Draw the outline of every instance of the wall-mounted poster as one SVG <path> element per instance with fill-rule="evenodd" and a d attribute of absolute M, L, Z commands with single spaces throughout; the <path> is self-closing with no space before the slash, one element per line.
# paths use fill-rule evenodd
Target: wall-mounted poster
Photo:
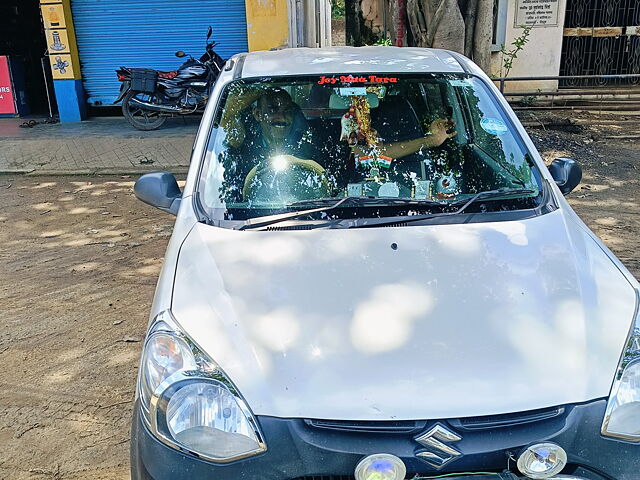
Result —
<path fill-rule="evenodd" d="M 46 30 L 47 45 L 50 55 L 58 53 L 70 53 L 70 45 L 67 32 L 66 30 Z"/>
<path fill-rule="evenodd" d="M 42 16 L 44 21 L 45 29 L 61 29 L 66 27 L 65 17 L 62 3 L 58 4 L 41 4 Z"/>
<path fill-rule="evenodd" d="M 50 54 L 49 59 L 52 69 L 52 75 L 55 80 L 64 79 L 75 79 L 75 73 L 73 67 L 72 59 L 71 55 L 67 54 Z"/>

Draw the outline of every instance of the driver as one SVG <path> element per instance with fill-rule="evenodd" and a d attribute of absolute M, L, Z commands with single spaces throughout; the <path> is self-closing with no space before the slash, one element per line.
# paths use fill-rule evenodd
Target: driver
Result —
<path fill-rule="evenodd" d="M 230 98 L 220 123 L 226 133 L 226 142 L 229 147 L 223 159 L 225 171 L 224 197 L 229 201 L 242 201 L 242 191 L 245 178 L 258 165 L 265 164 L 272 158 L 279 155 L 288 155 L 301 159 L 310 159 L 315 158 L 312 132 L 298 105 L 292 101 L 290 94 L 283 89 L 272 88 L 268 89 L 249 89 Z M 314 161 L 313 169 L 323 169 Z M 255 103 L 248 116 L 248 107 Z M 235 184 L 228 183 L 230 178 Z"/>
<path fill-rule="evenodd" d="M 308 124 L 298 105 L 294 103 L 287 91 L 280 89 L 273 88 L 269 89 L 250 89 L 237 95 L 230 99 L 225 110 L 221 123 L 227 134 L 226 142 L 230 148 L 240 148 L 249 153 L 265 153 L 275 151 L 279 153 L 295 154 L 289 150 L 301 147 L 300 140 L 304 140 L 305 133 L 310 133 Z M 242 114 L 253 103 L 257 103 L 251 110 L 251 117 Z M 247 136 L 247 126 L 253 127 L 252 136 Z M 303 143 L 306 149 L 311 145 L 310 139 L 306 139 Z"/>

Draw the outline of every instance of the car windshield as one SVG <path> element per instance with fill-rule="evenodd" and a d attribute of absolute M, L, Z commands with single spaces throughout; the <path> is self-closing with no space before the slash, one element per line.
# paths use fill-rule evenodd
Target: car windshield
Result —
<path fill-rule="evenodd" d="M 398 216 L 423 211 L 443 210 L 481 192 L 499 190 L 510 191 L 509 196 L 485 195 L 481 211 L 532 208 L 540 204 L 541 178 L 526 149 L 491 92 L 479 78 L 466 75 L 429 74 L 415 75 L 358 75 L 267 78 L 233 81 L 225 87 L 218 109 L 198 188 L 200 203 L 211 220 L 243 220 L 328 206 L 345 198 L 350 199 L 330 211 L 332 217 L 345 218 Z"/>

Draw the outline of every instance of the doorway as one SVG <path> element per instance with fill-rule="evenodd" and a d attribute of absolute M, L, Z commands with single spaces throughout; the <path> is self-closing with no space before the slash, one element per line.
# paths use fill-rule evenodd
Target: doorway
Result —
<path fill-rule="evenodd" d="M 46 54 L 46 40 L 42 25 L 38 0 L 0 0 L 0 55 L 6 55 L 12 57 L 22 68 L 24 72 L 26 94 L 30 112 L 34 114 L 49 114 L 49 106 L 47 98 L 47 89 L 42 61 Z M 48 59 L 45 64 L 48 68 Z"/>

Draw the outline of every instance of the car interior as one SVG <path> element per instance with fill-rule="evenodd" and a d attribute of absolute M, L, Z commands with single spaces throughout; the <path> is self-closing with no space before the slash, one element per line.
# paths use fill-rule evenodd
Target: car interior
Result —
<path fill-rule="evenodd" d="M 536 188 L 524 147 L 509 130 L 504 118 L 484 87 L 477 89 L 469 78 L 438 75 L 398 78 L 396 83 L 386 85 L 368 84 L 341 86 L 323 84 L 310 77 L 274 79 L 261 83 L 260 88 L 282 89 L 288 92 L 296 108 L 293 121 L 296 130 L 311 132 L 310 139 L 318 158 L 292 159 L 288 169 L 276 172 L 268 164 L 256 170 L 258 159 L 247 159 L 254 168 L 241 184 L 242 199 L 233 201 L 242 209 L 249 203 L 255 208 L 263 205 L 329 197 L 354 196 L 392 197 L 444 200 L 500 188 Z M 352 114 L 355 104 L 365 104 L 365 117 L 378 145 L 406 142 L 430 135 L 433 121 L 444 119 L 454 124 L 446 133 L 456 133 L 439 146 L 422 149 L 398 158 L 388 158 L 389 165 L 379 169 L 378 158 L 364 168 L 352 144 L 344 139 L 345 118 Z M 258 127 L 249 107 L 241 113 L 246 132 L 256 132 Z M 359 136 L 357 142 L 361 149 L 376 148 Z M 326 177 L 319 181 L 317 166 L 324 168 Z M 275 191 L 288 192 L 275 197 Z"/>

